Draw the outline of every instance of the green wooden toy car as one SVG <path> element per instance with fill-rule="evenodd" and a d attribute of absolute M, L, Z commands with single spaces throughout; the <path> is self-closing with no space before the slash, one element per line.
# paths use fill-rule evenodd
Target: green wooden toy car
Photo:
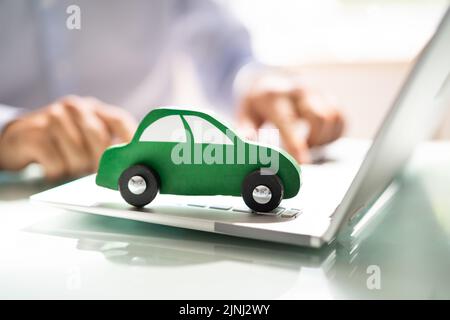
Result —
<path fill-rule="evenodd" d="M 107 149 L 102 156 L 96 178 L 97 185 L 119 191 L 126 202 L 137 207 L 142 207 L 148 204 L 156 197 L 157 193 L 183 195 L 220 195 L 241 196 L 248 207 L 257 212 L 269 212 L 277 207 L 283 198 L 293 198 L 300 190 L 300 168 L 292 157 L 286 152 L 241 139 L 233 131 L 209 114 L 197 111 L 160 108 L 152 111 L 142 120 L 130 144 L 115 145 Z"/>

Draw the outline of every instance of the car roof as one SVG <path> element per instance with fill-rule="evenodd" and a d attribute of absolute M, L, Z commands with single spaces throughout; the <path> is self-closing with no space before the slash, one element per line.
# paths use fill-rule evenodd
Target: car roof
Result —
<path fill-rule="evenodd" d="M 211 123 L 220 130 L 225 133 L 228 129 L 232 133 L 237 136 L 234 131 L 227 125 L 216 119 L 216 117 L 210 112 L 197 111 L 193 110 L 176 108 L 166 107 L 160 107 L 152 110 L 146 115 L 140 123 L 133 139 L 136 139 L 141 136 L 142 132 L 150 125 L 154 122 L 158 120 L 167 116 L 175 115 L 184 116 L 197 116 Z"/>

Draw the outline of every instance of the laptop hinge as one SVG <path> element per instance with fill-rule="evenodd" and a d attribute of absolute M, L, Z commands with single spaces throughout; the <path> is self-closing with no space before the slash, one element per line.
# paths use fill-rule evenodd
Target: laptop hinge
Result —
<path fill-rule="evenodd" d="M 356 210 L 347 223 L 342 227 L 337 236 L 338 241 L 342 243 L 343 242 L 351 241 L 360 236 L 362 231 L 366 233 L 376 227 L 384 215 L 380 215 L 381 212 L 386 212 L 385 208 L 389 205 L 399 189 L 399 182 L 394 181 L 382 192 L 380 196 L 370 203 Z"/>

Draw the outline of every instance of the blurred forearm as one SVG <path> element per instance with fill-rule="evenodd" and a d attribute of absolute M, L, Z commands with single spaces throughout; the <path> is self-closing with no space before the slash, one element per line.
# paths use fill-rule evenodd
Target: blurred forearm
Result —
<path fill-rule="evenodd" d="M 254 59 L 249 35 L 243 24 L 229 12 L 226 7 L 214 1 L 193 0 L 184 10 L 179 12 L 176 21 L 173 43 L 191 59 L 206 96 L 213 105 L 230 110 L 236 101 L 234 89 L 235 80 L 240 70 L 245 66 L 252 63 Z"/>

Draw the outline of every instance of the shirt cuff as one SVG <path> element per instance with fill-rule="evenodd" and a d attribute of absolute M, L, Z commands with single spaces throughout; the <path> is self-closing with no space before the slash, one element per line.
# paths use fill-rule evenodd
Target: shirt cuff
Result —
<path fill-rule="evenodd" d="M 10 122 L 16 118 L 22 113 L 24 112 L 24 109 L 10 106 L 2 105 L 0 103 L 0 134 L 1 134 L 3 130 L 9 122 Z"/>
<path fill-rule="evenodd" d="M 252 61 L 245 64 L 240 68 L 235 77 L 233 84 L 233 100 L 238 103 L 242 98 L 249 90 L 253 83 L 258 78 L 267 70 L 267 66 L 259 62 L 255 61 Z"/>

